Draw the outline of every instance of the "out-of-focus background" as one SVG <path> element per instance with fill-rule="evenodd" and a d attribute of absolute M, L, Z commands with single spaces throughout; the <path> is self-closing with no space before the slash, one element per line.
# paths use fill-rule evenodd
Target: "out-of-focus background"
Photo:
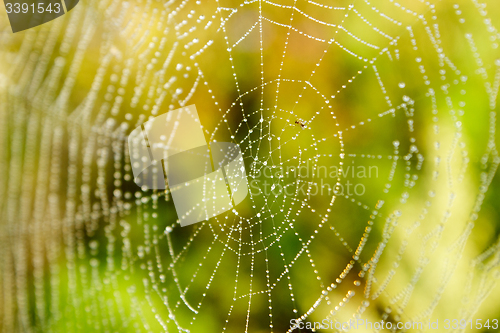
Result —
<path fill-rule="evenodd" d="M 449 1 L 363 0 L 146 1 L 86 0 L 56 20 L 13 35 L 4 6 L 0 8 L 0 332 L 311 332 L 306 323 L 329 323 L 316 331 L 335 331 L 350 320 L 364 320 L 353 332 L 374 332 L 365 322 L 414 323 L 412 328 L 392 329 L 398 332 L 427 331 L 437 321 L 440 331 L 497 332 L 500 309 L 498 280 L 500 276 L 500 198 L 497 109 L 500 80 L 500 2 L 468 0 Z M 236 142 L 243 151 L 250 192 L 244 202 L 219 217 L 181 228 L 169 191 L 140 189 L 133 181 L 126 135 L 151 118 L 190 104 L 196 105 L 207 141 Z"/>

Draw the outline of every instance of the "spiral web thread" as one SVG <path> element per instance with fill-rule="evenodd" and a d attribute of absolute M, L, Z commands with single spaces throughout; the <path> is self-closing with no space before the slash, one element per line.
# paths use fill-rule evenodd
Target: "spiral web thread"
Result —
<path fill-rule="evenodd" d="M 2 19 L 0 81 L 1 248 L 0 325 L 3 331 L 189 331 L 299 331 L 289 320 L 346 322 L 350 319 L 428 322 L 434 318 L 463 318 L 470 321 L 493 290 L 499 277 L 500 243 L 495 235 L 477 253 L 468 247 L 483 240 L 473 235 L 488 227 L 479 213 L 485 201 L 492 200 L 490 193 L 500 159 L 497 151 L 496 114 L 500 82 L 499 31 L 495 26 L 500 10 L 494 1 L 427 2 L 423 1 L 244 1 L 146 1 L 126 2 L 110 0 L 81 3 L 70 15 L 22 34 L 10 34 L 6 19 Z M 130 131 L 156 115 L 193 103 L 197 105 L 207 139 L 237 143 L 243 151 L 250 185 L 270 183 L 266 194 L 250 193 L 246 204 L 207 222 L 180 228 L 168 191 L 143 191 L 133 183 L 126 141 Z M 315 176 L 324 166 L 339 171 L 327 183 L 333 192 L 320 192 L 328 187 Z M 367 192 L 353 195 L 341 191 L 347 180 L 356 180 Z M 359 166 L 376 167 L 376 178 L 359 177 L 350 171 Z M 299 178 L 292 169 L 304 167 L 312 173 Z M 475 134 L 479 144 L 469 147 Z"/>

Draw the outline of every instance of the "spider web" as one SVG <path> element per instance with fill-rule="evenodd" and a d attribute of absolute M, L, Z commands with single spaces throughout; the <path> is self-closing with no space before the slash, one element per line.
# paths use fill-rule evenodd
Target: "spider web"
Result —
<path fill-rule="evenodd" d="M 446 318 L 474 320 L 477 313 L 499 315 L 495 312 L 478 312 L 483 303 L 498 309 L 498 301 L 487 299 L 499 279 L 500 254 L 497 225 L 479 215 L 481 208 L 494 206 L 495 177 L 500 159 L 496 147 L 496 105 L 500 83 L 499 33 L 494 24 L 500 9 L 497 3 L 474 1 L 440 2 L 379 0 L 335 1 L 278 0 L 272 1 L 122 1 L 111 0 L 82 2 L 66 17 L 21 34 L 9 34 L 6 20 L 2 19 L 0 80 L 2 241 L 0 326 L 3 331 L 99 331 L 260 332 L 305 331 L 292 323 L 327 320 L 339 324 L 351 319 L 424 322 Z M 181 229 L 168 191 L 142 190 L 133 183 L 126 135 L 152 117 L 191 104 L 197 106 L 207 140 L 236 142 L 243 152 L 251 191 L 244 204 L 211 220 Z"/>

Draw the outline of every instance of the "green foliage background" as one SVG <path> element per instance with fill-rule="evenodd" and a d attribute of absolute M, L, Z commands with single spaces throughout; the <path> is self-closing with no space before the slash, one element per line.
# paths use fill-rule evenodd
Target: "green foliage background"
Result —
<path fill-rule="evenodd" d="M 322 7 L 310 1 L 249 2 L 123 1 L 82 1 L 73 11 L 48 24 L 12 35 L 3 6 L 0 11 L 0 330 L 4 332 L 100 331 L 105 332 L 180 331 L 179 326 L 192 332 L 286 332 L 291 320 L 307 314 L 307 321 L 348 321 L 357 312 L 366 320 L 413 321 L 500 319 L 499 302 L 500 226 L 497 105 L 500 80 L 499 1 L 354 1 L 324 2 Z M 366 190 L 360 197 L 275 193 L 250 197 L 236 211 L 181 229 L 168 192 L 142 191 L 134 183 L 127 157 L 126 135 L 149 118 L 185 104 L 196 104 L 208 140 L 237 142 L 243 150 L 249 180 L 267 181 L 294 189 L 312 188 L 320 179 L 311 175 L 266 179 L 262 168 L 318 167 L 376 167 L 377 177 L 361 178 L 346 174 L 339 179 L 323 178 L 333 186 L 351 181 L 362 183 Z"/>

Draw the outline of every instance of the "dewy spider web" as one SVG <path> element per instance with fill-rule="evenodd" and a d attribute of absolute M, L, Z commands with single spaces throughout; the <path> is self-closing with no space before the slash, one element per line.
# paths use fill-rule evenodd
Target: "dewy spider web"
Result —
<path fill-rule="evenodd" d="M 425 326 L 399 331 L 426 331 L 430 321 L 456 318 L 475 321 L 476 316 L 498 316 L 498 300 L 489 299 L 499 277 L 500 251 L 494 209 L 495 176 L 500 159 L 497 152 L 496 115 L 500 78 L 499 33 L 495 24 L 500 15 L 499 3 L 463 0 L 456 3 L 416 1 L 232 1 L 127 1 L 82 1 L 72 13 L 47 25 L 18 34 L 10 34 L 6 19 L 2 19 L 0 76 L 1 154 L 1 241 L 0 326 L 3 331 L 98 331 L 269 332 L 302 331 L 292 324 L 326 320 L 338 325 L 349 320 L 421 322 Z M 129 131 L 155 116 L 188 104 L 196 104 L 208 141 L 235 142 L 242 148 L 251 189 L 248 199 L 233 211 L 190 227 L 180 228 L 168 191 L 142 191 L 133 182 L 126 140 Z M 486 206 L 486 217 L 478 213 Z"/>

